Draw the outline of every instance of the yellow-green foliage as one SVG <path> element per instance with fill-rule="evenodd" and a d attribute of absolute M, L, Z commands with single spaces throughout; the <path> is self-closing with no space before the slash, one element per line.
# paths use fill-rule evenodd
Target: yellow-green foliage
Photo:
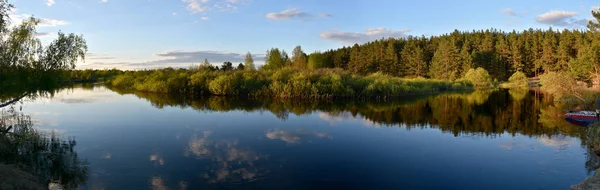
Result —
<path fill-rule="evenodd" d="M 508 80 L 508 86 L 511 87 L 528 87 L 529 85 L 529 80 L 525 74 L 525 73 L 518 71 L 517 70 Z"/>
<path fill-rule="evenodd" d="M 470 81 L 477 88 L 488 88 L 493 86 L 491 78 L 487 70 L 486 70 L 482 68 L 478 68 L 476 69 L 469 69 L 469 70 L 465 75 L 464 79 Z"/>
<path fill-rule="evenodd" d="M 223 71 L 172 69 L 168 69 L 145 71 L 126 72 L 107 83 L 117 88 L 149 92 L 166 93 L 176 93 L 194 95 L 236 95 L 270 97 L 287 98 L 330 98 L 353 97 L 391 97 L 417 93 L 436 93 L 441 91 L 471 89 L 473 85 L 468 81 L 461 81 L 451 82 L 421 78 L 413 79 L 404 79 L 377 73 L 366 76 L 353 75 L 341 69 L 320 69 L 310 70 L 287 67 L 277 70 L 263 70 L 259 71 L 245 70 Z"/>
<path fill-rule="evenodd" d="M 541 89 L 553 95 L 557 98 L 567 98 L 574 97 L 578 98 L 582 100 L 584 99 L 581 86 L 578 85 L 574 77 L 569 74 L 565 72 L 548 72 L 539 76 L 541 87 Z"/>

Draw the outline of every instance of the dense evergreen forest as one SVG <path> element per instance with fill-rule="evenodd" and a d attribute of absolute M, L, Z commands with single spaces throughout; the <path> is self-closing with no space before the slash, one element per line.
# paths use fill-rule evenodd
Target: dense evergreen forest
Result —
<path fill-rule="evenodd" d="M 504 32 L 494 29 L 468 32 L 455 31 L 445 35 L 429 37 L 412 37 L 396 39 L 392 38 L 379 40 L 360 45 L 356 44 L 350 47 L 344 47 L 339 49 L 313 53 L 308 56 L 310 61 L 314 59 L 319 60 L 313 63 L 309 62 L 308 68 L 332 67 L 346 69 L 354 73 L 361 74 L 380 72 L 399 77 L 424 77 L 448 80 L 455 80 L 461 78 L 469 69 L 481 67 L 487 70 L 492 78 L 502 81 L 507 80 L 515 71 L 520 71 L 531 77 L 550 71 L 564 71 L 572 74 L 582 80 L 589 80 L 589 73 L 600 67 L 600 35 L 594 32 L 575 30 L 565 30 L 559 31 L 551 29 L 545 30 L 532 30 Z M 296 65 L 302 67 L 301 63 Z"/>
<path fill-rule="evenodd" d="M 493 29 L 474 31 L 456 31 L 441 36 L 396 38 L 383 39 L 333 50 L 306 55 L 298 45 L 293 51 L 293 55 L 289 59 L 286 52 L 275 48 L 267 51 L 265 69 L 279 68 L 288 65 L 296 67 L 313 69 L 320 68 L 342 68 L 356 74 L 365 74 L 379 72 L 398 77 L 422 77 L 446 80 L 454 80 L 462 78 L 469 69 L 482 68 L 488 71 L 491 77 L 496 80 L 505 81 L 515 72 L 524 72 L 529 78 L 548 72 L 567 72 L 581 81 L 590 81 L 594 76 L 589 74 L 600 72 L 600 35 L 597 31 L 599 27 L 598 21 L 590 21 L 587 30 L 555 30 L 551 28 L 546 30 L 532 29 L 519 32 L 515 31 L 505 32 Z M 596 19 L 600 21 L 600 12 L 591 12 Z"/>

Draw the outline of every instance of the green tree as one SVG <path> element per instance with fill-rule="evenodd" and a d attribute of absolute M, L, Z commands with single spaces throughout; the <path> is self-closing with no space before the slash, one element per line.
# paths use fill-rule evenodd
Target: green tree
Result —
<path fill-rule="evenodd" d="M 226 71 L 230 71 L 234 69 L 232 63 L 228 61 L 226 62 L 224 62 L 221 67 L 221 70 Z"/>
<path fill-rule="evenodd" d="M 471 69 L 466 73 L 464 78 L 472 83 L 475 87 L 480 88 L 486 88 L 491 87 L 493 86 L 489 72 L 482 68 L 478 68 L 476 69 Z"/>
<path fill-rule="evenodd" d="M 590 20 L 588 24 L 588 29 L 591 31 L 599 31 L 600 29 L 600 10 L 596 11 L 592 11 L 592 13 L 593 17 L 597 20 Z"/>
<path fill-rule="evenodd" d="M 272 49 L 266 52 L 265 62 L 265 66 L 264 64 L 263 68 L 268 70 L 271 69 L 278 69 L 284 67 L 285 64 L 287 60 L 285 52 L 281 51 L 277 48 L 272 48 Z"/>
<path fill-rule="evenodd" d="M 362 60 L 360 47 L 359 46 L 358 44 L 354 44 L 350 51 L 350 57 L 348 65 L 348 68 L 351 72 L 356 73 L 360 73 L 364 74 L 365 72 L 366 71 L 362 69 L 364 64 Z"/>
<path fill-rule="evenodd" d="M 203 62 L 199 67 L 199 69 L 202 70 L 208 70 L 212 71 L 216 69 L 215 68 L 212 64 L 211 66 L 210 62 L 206 59 L 205 58 Z"/>
<path fill-rule="evenodd" d="M 401 56 L 403 65 L 404 76 L 413 77 L 425 77 L 427 73 L 428 69 L 427 67 L 427 63 L 425 59 L 425 54 L 423 48 L 419 46 L 415 40 L 410 40 L 401 52 Z"/>
<path fill-rule="evenodd" d="M 433 57 L 431 65 L 430 76 L 437 79 L 450 80 L 454 80 L 459 78 L 458 66 L 460 59 L 458 50 L 452 41 L 447 40 L 440 43 Z"/>
<path fill-rule="evenodd" d="M 324 54 L 320 52 L 314 52 L 309 55 L 308 63 L 308 67 L 309 69 L 313 69 L 326 68 L 331 67 L 331 65 L 329 65 Z"/>
<path fill-rule="evenodd" d="M 245 70 L 245 67 L 243 63 L 239 63 L 236 69 L 237 70 Z"/>
<path fill-rule="evenodd" d="M 392 43 L 396 41 L 392 41 L 388 43 L 383 56 L 382 65 L 383 65 L 379 70 L 391 75 L 396 76 L 403 76 L 402 70 L 400 65 L 399 64 L 399 59 L 398 54 L 399 52 L 397 51 L 394 43 Z"/>
<path fill-rule="evenodd" d="M 248 70 L 255 70 L 256 68 L 254 64 L 254 60 L 252 55 L 249 51 L 246 55 L 245 60 L 245 69 Z"/>
<path fill-rule="evenodd" d="M 87 49 L 86 42 L 81 35 L 58 33 L 58 38 L 53 41 L 48 45 L 44 47 L 36 36 L 37 32 L 36 27 L 41 21 L 32 17 L 25 20 L 13 29 L 9 29 L 9 13 L 12 6 L 5 0 L 0 0 L 0 78 L 6 73 L 19 70 L 27 70 L 30 76 L 35 80 L 40 80 L 39 75 L 56 71 L 74 69 L 76 61 L 80 60 L 84 60 Z"/>
<path fill-rule="evenodd" d="M 508 79 L 508 83 L 509 82 L 511 86 L 516 87 L 528 87 L 529 85 L 529 80 L 525 74 L 525 73 L 518 71 L 517 71 Z"/>
<path fill-rule="evenodd" d="M 307 55 L 302 51 L 301 46 L 296 46 L 293 51 L 292 54 L 292 64 L 294 67 L 301 68 L 306 68 L 307 66 Z"/>

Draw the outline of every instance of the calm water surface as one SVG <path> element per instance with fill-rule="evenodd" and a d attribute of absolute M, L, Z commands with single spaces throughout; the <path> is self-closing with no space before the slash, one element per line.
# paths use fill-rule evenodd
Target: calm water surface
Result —
<path fill-rule="evenodd" d="M 77 142 L 76 150 L 81 158 L 87 158 L 89 175 L 83 189 L 357 189 L 566 189 L 591 175 L 597 164 L 596 157 L 588 155 L 583 136 L 584 129 L 564 122 L 561 117 L 562 105 L 552 103 L 550 98 L 525 90 L 447 94 L 425 97 L 407 97 L 402 100 L 388 101 L 308 101 L 243 100 L 214 97 L 191 100 L 155 94 L 116 92 L 101 86 L 90 88 L 77 87 L 61 90 L 52 97 L 25 101 L 21 106 L 24 113 L 31 115 L 37 127 L 44 131 L 53 131 L 67 137 L 74 137 Z"/>

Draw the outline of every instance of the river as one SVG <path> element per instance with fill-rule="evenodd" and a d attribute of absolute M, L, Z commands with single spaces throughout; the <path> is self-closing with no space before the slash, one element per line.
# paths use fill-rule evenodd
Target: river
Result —
<path fill-rule="evenodd" d="M 572 125 L 564 121 L 562 114 L 566 106 L 552 101 L 551 97 L 530 90 L 505 90 L 452 93 L 420 97 L 405 97 L 394 100 L 337 100 L 305 101 L 263 100 L 217 97 L 188 98 L 157 94 L 112 90 L 103 86 L 79 86 L 59 90 L 51 95 L 27 99 L 13 106 L 30 116 L 37 129 L 43 132 L 73 138 L 76 142 L 75 150 L 81 159 L 86 159 L 87 179 L 79 188 L 86 189 L 379 189 L 566 189 L 592 175 L 598 164 L 597 156 L 590 154 L 585 141 L 585 128 Z"/>

